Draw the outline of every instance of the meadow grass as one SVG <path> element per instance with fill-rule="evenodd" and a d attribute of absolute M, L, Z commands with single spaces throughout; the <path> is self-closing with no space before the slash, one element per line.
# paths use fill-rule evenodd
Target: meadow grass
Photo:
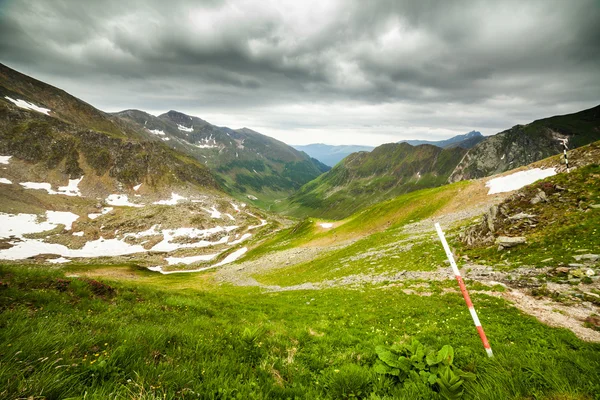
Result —
<path fill-rule="evenodd" d="M 545 398 L 552 399 L 593 399 L 600 391 L 600 345 L 581 342 L 568 330 L 550 328 L 510 307 L 503 300 L 482 294 L 473 297 L 496 356 L 493 360 L 486 357 L 462 300 L 458 294 L 423 296 L 405 294 L 396 288 L 365 287 L 361 290 L 332 289 L 317 291 L 262 293 L 255 289 L 208 285 L 200 289 L 191 289 L 197 277 L 151 277 L 141 274 L 137 281 L 91 281 L 79 278 L 66 278 L 62 269 L 0 265 L 0 383 L 0 398 L 142 398 L 273 399 L 306 398 L 436 399 L 440 395 L 415 380 L 402 383 L 374 373 L 375 346 L 417 339 L 431 349 L 437 350 L 447 343 L 455 348 L 455 363 L 462 369 L 476 374 L 477 380 L 467 384 L 466 398 L 487 399 Z"/>

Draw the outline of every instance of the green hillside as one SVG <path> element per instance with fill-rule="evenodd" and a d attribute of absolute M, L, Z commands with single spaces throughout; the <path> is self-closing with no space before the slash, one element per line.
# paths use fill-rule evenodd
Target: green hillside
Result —
<path fill-rule="evenodd" d="M 390 198 L 419 189 L 438 186 L 445 183 L 450 173 L 462 158 L 467 150 L 461 148 L 443 149 L 430 145 L 412 146 L 406 143 L 398 144 L 391 143 L 380 146 L 369 152 L 362 152 L 351 154 L 330 171 L 304 186 L 289 199 L 291 211 L 294 215 L 305 215 L 336 219 L 343 218 L 365 207 Z"/>

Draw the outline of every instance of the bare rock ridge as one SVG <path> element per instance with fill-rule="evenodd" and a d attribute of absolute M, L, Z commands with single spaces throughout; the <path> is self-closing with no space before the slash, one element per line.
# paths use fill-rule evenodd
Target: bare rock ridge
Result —
<path fill-rule="evenodd" d="M 479 178 L 496 174 L 534 162 L 562 152 L 563 148 L 561 141 L 567 139 L 570 150 L 595 141 L 600 140 L 600 105 L 596 107 L 576 113 L 538 120 L 526 125 L 517 125 L 505 131 L 486 138 L 471 149 L 467 153 L 451 174 L 448 181 L 455 182 L 462 180 Z"/>

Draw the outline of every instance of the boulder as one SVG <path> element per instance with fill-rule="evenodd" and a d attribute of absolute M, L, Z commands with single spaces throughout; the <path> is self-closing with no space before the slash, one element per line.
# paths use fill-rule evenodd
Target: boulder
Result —
<path fill-rule="evenodd" d="M 593 262 L 598 260 L 600 257 L 599 255 L 595 254 L 584 254 L 582 255 L 576 255 L 572 257 L 577 261 L 588 260 L 589 260 Z"/>
<path fill-rule="evenodd" d="M 526 238 L 521 236 L 517 237 L 500 236 L 496 239 L 495 243 L 499 246 L 499 250 L 503 250 L 503 249 L 512 247 L 517 246 L 517 245 L 526 243 Z"/>
<path fill-rule="evenodd" d="M 548 198 L 546 194 L 543 190 L 539 189 L 536 195 L 531 199 L 530 203 L 532 204 L 536 204 L 542 202 L 548 202 Z"/>

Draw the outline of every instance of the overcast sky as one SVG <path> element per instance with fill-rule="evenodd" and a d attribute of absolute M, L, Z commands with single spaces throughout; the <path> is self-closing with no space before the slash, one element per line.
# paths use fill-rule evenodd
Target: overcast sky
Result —
<path fill-rule="evenodd" d="M 103 110 L 112 112 L 134 107 L 157 115 L 173 109 L 205 119 L 214 124 L 233 128 L 248 127 L 291 144 L 325 143 L 374 145 L 405 139 L 442 139 L 476 129 L 489 136 L 517 124 L 557 114 L 571 113 L 600 104 L 600 0 L 480 1 L 384 1 L 276 0 L 236 1 L 0 0 L 0 62 L 61 88 Z"/>

